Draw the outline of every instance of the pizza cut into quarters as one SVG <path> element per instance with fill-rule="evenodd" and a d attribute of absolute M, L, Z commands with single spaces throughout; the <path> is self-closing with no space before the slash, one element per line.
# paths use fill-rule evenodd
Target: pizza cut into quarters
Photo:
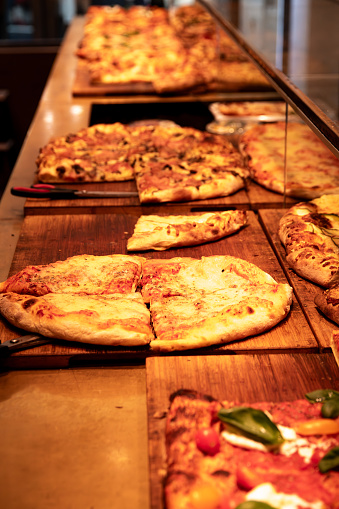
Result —
<path fill-rule="evenodd" d="M 96 344 L 134 346 L 149 344 L 151 349 L 165 352 L 218 345 L 264 332 L 273 327 L 288 315 L 292 300 L 292 289 L 288 284 L 278 283 L 268 274 L 252 263 L 228 255 L 203 257 L 199 259 L 184 257 L 148 260 L 142 257 L 129 255 L 109 255 L 105 256 L 80 255 L 46 265 L 29 266 L 0 284 L 0 312 L 12 325 L 31 332 L 54 338 Z"/>
<path fill-rule="evenodd" d="M 283 508 L 308 509 L 337 509 L 339 497 L 339 418 L 332 409 L 338 409 L 339 392 L 331 389 L 315 390 L 294 401 L 245 403 L 216 400 L 211 396 L 191 390 L 181 389 L 171 395 L 165 430 L 166 458 L 166 474 L 164 480 L 164 495 L 166 509 L 194 509 L 200 507 L 217 509 L 279 509 Z"/>
<path fill-rule="evenodd" d="M 0 294 L 0 310 L 3 316 L 12 324 L 27 331 L 51 338 L 94 344 L 116 346 L 136 346 L 149 344 L 153 337 L 149 311 L 144 303 L 140 293 L 114 294 L 96 294 L 50 293 L 41 296 L 23 295 L 9 292 Z"/>
<path fill-rule="evenodd" d="M 324 194 L 339 194 L 339 160 L 308 126 L 299 122 L 292 121 L 287 124 L 287 131 L 285 122 L 275 122 L 255 125 L 249 128 L 239 137 L 239 148 L 244 157 L 253 180 L 264 187 L 275 192 L 301 199 L 310 200 L 317 198 Z M 286 164 L 286 174 L 285 171 L 285 137 L 287 141 Z"/>
<path fill-rule="evenodd" d="M 127 251 L 142 251 L 151 249 L 160 251 L 175 247 L 188 246 L 200 244 L 217 240 L 236 232 L 246 225 L 248 220 L 246 211 L 240 210 L 232 210 L 220 212 L 212 212 L 190 215 L 176 215 L 170 216 L 148 215 L 142 215 L 137 221 L 132 236 L 128 239 L 127 246 Z"/>
<path fill-rule="evenodd" d="M 279 224 L 279 237 L 286 250 L 286 260 L 293 270 L 303 277 L 315 283 L 328 288 L 339 281 L 339 194 L 328 194 L 308 202 L 301 202 L 291 207 L 282 217 Z"/>

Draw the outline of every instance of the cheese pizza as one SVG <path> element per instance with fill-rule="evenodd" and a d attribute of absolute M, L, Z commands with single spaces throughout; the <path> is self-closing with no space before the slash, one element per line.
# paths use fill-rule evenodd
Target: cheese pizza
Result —
<path fill-rule="evenodd" d="M 302 199 L 313 199 L 325 194 L 339 194 L 339 161 L 308 126 L 298 122 L 291 122 L 286 126 L 286 122 L 277 122 L 275 123 L 259 124 L 249 128 L 240 136 L 239 147 L 247 163 L 252 179 L 261 185 L 273 191 Z M 285 137 L 287 137 L 286 164 L 286 173 L 285 170 Z"/>
<path fill-rule="evenodd" d="M 215 509 L 272 509 L 282 508 L 337 509 L 339 497 L 339 392 L 326 388 L 308 393 L 305 398 L 286 402 L 260 402 L 251 404 L 227 401 L 219 401 L 208 395 L 203 395 L 191 390 L 180 390 L 170 396 L 170 406 L 166 421 L 166 460 L 167 472 L 164 481 L 165 503 L 167 509 L 196 509 L 201 507 Z"/>
<path fill-rule="evenodd" d="M 0 294 L 0 311 L 10 323 L 27 331 L 48 337 L 94 344 L 116 346 L 137 346 L 149 344 L 154 337 L 150 321 L 150 314 L 139 293 L 114 294 L 50 293 L 38 297 L 10 292 Z"/>
<path fill-rule="evenodd" d="M 242 210 L 232 210 L 220 212 L 212 212 L 190 215 L 176 215 L 170 216 L 144 215 L 139 218 L 135 226 L 133 235 L 128 239 L 127 246 L 127 250 L 132 251 L 140 251 L 152 249 L 160 251 L 175 247 L 190 246 L 209 242 L 220 239 L 237 231 L 247 224 L 247 212 Z"/>
<path fill-rule="evenodd" d="M 141 257 L 125 255 L 107 255 L 103 256 L 85 255 L 76 255 L 65 260 L 61 260 L 45 265 L 28 266 L 19 272 L 0 284 L 0 293 L 11 292 L 29 295 L 39 296 L 51 293 L 78 293 L 96 295 L 100 295 L 116 293 L 131 293 L 136 291 L 142 272 L 142 266 L 144 259 Z"/>
<path fill-rule="evenodd" d="M 220 344 L 263 332 L 271 328 L 284 318 L 289 311 L 292 297 L 292 289 L 286 284 L 276 282 L 271 276 L 252 264 L 230 256 L 213 256 L 200 259 L 186 258 L 175 258 L 171 260 L 147 260 L 142 257 L 123 255 L 97 256 L 80 255 L 43 266 L 29 266 L 0 284 L 0 312 L 13 325 L 32 332 L 60 339 L 97 344 L 135 346 L 147 344 L 156 351 L 182 350 Z"/>
<path fill-rule="evenodd" d="M 301 276 L 325 287 L 329 287 L 334 283 L 339 281 L 339 194 L 331 194 L 322 196 L 309 202 L 301 202 L 290 208 L 282 217 L 279 224 L 279 237 L 286 250 L 286 261 Z"/>

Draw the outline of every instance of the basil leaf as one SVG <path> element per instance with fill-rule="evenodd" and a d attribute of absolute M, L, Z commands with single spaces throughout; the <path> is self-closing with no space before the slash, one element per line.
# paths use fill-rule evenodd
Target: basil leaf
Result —
<path fill-rule="evenodd" d="M 339 467 L 339 446 L 336 446 L 327 453 L 320 461 L 318 466 L 321 473 L 325 473 L 328 471 L 336 468 Z"/>
<path fill-rule="evenodd" d="M 248 500 L 248 501 L 243 502 L 236 507 L 236 509 L 274 509 L 272 506 L 264 502 L 252 500 Z"/>
<path fill-rule="evenodd" d="M 333 399 L 325 400 L 324 402 L 321 409 L 321 413 L 324 418 L 328 418 L 333 419 L 339 417 L 339 398 L 331 398 Z"/>
<path fill-rule="evenodd" d="M 306 399 L 312 403 L 317 403 L 332 399 L 333 398 L 339 398 L 339 392 L 336 391 L 331 389 L 324 389 L 322 390 L 318 390 L 308 393 L 305 395 Z"/>
<path fill-rule="evenodd" d="M 218 416 L 221 421 L 225 423 L 230 431 L 247 437 L 258 442 L 269 445 L 280 445 L 284 440 L 278 428 L 268 417 L 263 411 L 248 407 L 235 407 L 230 409 L 221 408 L 218 413 Z"/>

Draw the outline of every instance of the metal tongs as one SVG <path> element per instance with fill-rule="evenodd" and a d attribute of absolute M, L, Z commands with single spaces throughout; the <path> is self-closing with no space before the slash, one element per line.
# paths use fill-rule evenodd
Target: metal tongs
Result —
<path fill-rule="evenodd" d="M 133 197 L 138 197 L 138 191 L 92 191 L 63 188 L 58 188 L 51 184 L 36 184 L 29 187 L 15 187 L 11 188 L 11 194 L 16 196 L 25 197 L 59 199 L 88 198 Z"/>
<path fill-rule="evenodd" d="M 6 356 L 11 353 L 17 351 L 42 345 L 50 343 L 52 339 L 37 335 L 31 334 L 8 340 L 0 344 L 0 356 Z"/>

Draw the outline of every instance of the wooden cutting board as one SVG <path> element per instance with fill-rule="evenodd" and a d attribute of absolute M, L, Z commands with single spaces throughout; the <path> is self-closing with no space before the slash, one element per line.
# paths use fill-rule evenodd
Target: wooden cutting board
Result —
<path fill-rule="evenodd" d="M 187 213 L 215 209 L 230 209 L 257 210 L 265 208 L 280 208 L 284 206 L 284 195 L 272 192 L 253 182 L 249 182 L 247 188 L 239 191 L 229 196 L 205 200 L 175 203 L 141 204 L 138 197 L 110 198 L 97 198 L 53 200 L 47 199 L 37 199 L 29 198 L 24 203 L 24 215 L 60 214 L 117 213 L 124 212 L 127 208 L 133 208 L 140 213 L 159 213 L 167 214 L 178 213 L 185 208 Z M 102 191 L 137 191 L 136 185 L 134 181 L 127 182 L 75 184 L 68 185 L 62 184 L 57 187 Z M 289 207 L 298 201 L 288 197 L 285 201 Z"/>
<path fill-rule="evenodd" d="M 333 330 L 338 330 L 339 326 L 328 318 L 318 310 L 314 303 L 315 296 L 323 291 L 321 287 L 301 277 L 290 268 L 286 261 L 286 254 L 285 249 L 280 241 L 278 233 L 278 228 L 279 222 L 284 213 L 289 209 L 281 209 L 279 210 L 260 210 L 259 215 L 260 219 L 274 249 L 277 257 L 284 269 L 286 276 L 294 290 L 300 305 L 320 345 L 321 351 L 330 349 L 330 341 Z"/>
<path fill-rule="evenodd" d="M 109 254 L 128 254 L 126 248 L 128 238 L 133 232 L 137 216 L 127 213 L 121 214 L 34 216 L 27 216 L 24 221 L 10 271 L 11 276 L 29 264 L 46 264 L 78 254 L 104 255 Z M 278 282 L 286 282 L 285 276 L 265 236 L 254 212 L 249 211 L 249 225 L 233 235 L 212 243 L 187 248 L 173 249 L 162 252 L 153 251 L 134 253 L 150 258 L 171 258 L 177 256 L 187 256 L 196 257 L 228 254 L 250 261 L 268 273 Z M 235 352 L 318 351 L 318 344 L 294 295 L 292 308 L 287 318 L 271 330 L 261 335 L 220 347 L 197 350 L 190 353 L 219 354 L 231 354 Z M 52 344 L 41 346 L 15 353 L 6 361 L 12 365 L 31 367 L 50 365 L 63 366 L 72 363 L 108 359 L 141 359 L 154 354 L 148 347 L 130 348 L 108 348 L 56 341 Z M 23 331 L 15 328 L 3 320 L 0 323 L 0 336 L 2 341 L 23 335 Z"/>
<path fill-rule="evenodd" d="M 157 358 L 148 358 L 146 362 L 149 453 L 151 495 L 151 509 L 160 509 L 164 507 L 162 482 L 166 471 L 165 429 L 166 417 L 169 406 L 169 396 L 176 391 L 184 388 L 208 394 L 219 400 L 229 400 L 241 403 L 251 403 L 261 401 L 291 401 L 303 398 L 306 393 L 321 388 L 339 389 L 339 369 L 332 354 L 314 354 L 293 353 L 289 354 L 260 354 L 225 356 L 196 356 Z"/>

